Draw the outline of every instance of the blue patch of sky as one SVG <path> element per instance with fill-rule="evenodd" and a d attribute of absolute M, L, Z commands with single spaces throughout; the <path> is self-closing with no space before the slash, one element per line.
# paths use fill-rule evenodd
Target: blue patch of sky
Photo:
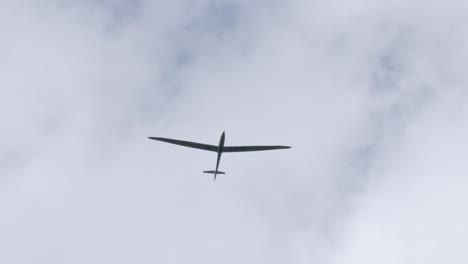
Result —
<path fill-rule="evenodd" d="M 215 35 L 222 34 L 228 30 L 232 29 L 236 24 L 239 18 L 240 12 L 241 11 L 240 6 L 229 2 L 214 2 L 206 5 L 206 7 L 196 16 L 185 26 L 184 30 L 188 32 L 204 34 L 213 34 Z"/>
<path fill-rule="evenodd" d="M 214 2 L 206 5 L 197 13 L 172 35 L 174 43 L 173 50 L 175 67 L 182 67 L 192 62 L 205 53 L 211 51 L 205 47 L 212 46 L 216 46 L 223 38 L 237 26 L 241 15 L 241 10 L 240 6 L 229 2 Z"/>
<path fill-rule="evenodd" d="M 375 109 L 372 109 L 367 123 L 364 127 L 368 138 L 353 150 L 348 158 L 347 171 L 342 178 L 341 187 L 345 191 L 353 193 L 359 193 L 365 190 L 370 176 L 369 174 L 378 158 L 384 144 L 392 141 L 400 136 L 407 124 L 408 115 L 413 111 L 408 108 L 408 101 L 412 104 L 419 98 L 426 98 L 419 94 L 412 95 L 411 98 L 402 98 L 402 83 L 408 74 L 408 54 L 411 54 L 411 32 L 406 30 L 394 30 L 386 36 L 391 35 L 387 45 L 382 48 L 371 61 L 372 66 L 370 72 L 371 87 L 370 91 L 375 99 L 379 101 L 383 100 L 384 104 Z M 347 38 L 341 37 L 334 44 L 332 51 L 337 52 L 343 52 L 346 48 Z"/>
<path fill-rule="evenodd" d="M 241 16 L 241 10 L 240 6 L 229 2 L 212 2 L 203 7 L 200 11 L 195 13 L 187 22 L 170 35 L 171 41 L 171 53 L 170 62 L 163 75 L 167 82 L 175 84 L 173 91 L 176 94 L 180 88 L 174 81 L 184 70 L 206 54 L 213 51 L 211 48 L 216 47 L 222 42 L 223 37 L 227 35 L 236 27 Z"/>
<path fill-rule="evenodd" d="M 230 34 L 230 31 L 236 28 L 242 14 L 242 9 L 239 4 L 235 4 L 228 1 L 214 1 L 201 6 L 193 5 L 185 8 L 194 8 L 188 13 L 189 17 L 181 17 L 182 24 L 175 27 L 166 33 L 168 44 L 163 64 L 164 66 L 159 73 L 159 79 L 155 85 L 157 87 L 148 87 L 144 89 L 145 94 L 150 95 L 139 99 L 139 107 L 140 113 L 144 115 L 143 119 L 150 119 L 161 118 L 168 107 L 173 107 L 186 88 L 183 81 L 185 75 L 198 60 L 213 52 L 213 47 L 218 47 L 224 37 Z M 150 94 L 161 96 L 160 91 L 162 87 L 166 92 L 163 98 L 156 98 Z"/>
<path fill-rule="evenodd" d="M 140 16 L 143 9 L 143 5 L 142 0 L 87 0 L 90 4 L 98 9 L 103 10 L 108 17 L 106 18 L 108 19 L 105 30 L 112 32 L 122 29 Z"/>

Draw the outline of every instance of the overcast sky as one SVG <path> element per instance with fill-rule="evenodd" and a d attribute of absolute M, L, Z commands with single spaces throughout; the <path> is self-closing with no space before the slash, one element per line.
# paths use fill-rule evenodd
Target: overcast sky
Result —
<path fill-rule="evenodd" d="M 468 263 L 468 226 L 468 73 L 468 5 L 466 1 L 390 1 L 356 0 L 351 1 L 179 0 L 165 1 L 127 0 L 1 0 L 0 5 L 0 243 L 0 263 L 207 263 L 318 263 L 322 264 L 425 263 Z M 161 136 L 215 144 L 226 130 L 226 145 L 280 144 L 293 146 L 291 150 L 223 155 L 219 169 L 227 172 L 216 180 L 201 171 L 215 169 L 216 154 L 147 140 L 147 136 Z"/>

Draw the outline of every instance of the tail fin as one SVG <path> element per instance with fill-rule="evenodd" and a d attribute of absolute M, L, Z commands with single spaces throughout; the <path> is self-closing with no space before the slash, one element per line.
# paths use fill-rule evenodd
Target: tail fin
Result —
<path fill-rule="evenodd" d="M 225 174 L 225 172 L 219 171 L 203 171 L 203 173 L 214 174 Z"/>

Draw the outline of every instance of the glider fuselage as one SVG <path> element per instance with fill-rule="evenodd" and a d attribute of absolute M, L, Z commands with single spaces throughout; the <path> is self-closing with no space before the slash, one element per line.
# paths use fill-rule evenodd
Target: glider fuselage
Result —
<path fill-rule="evenodd" d="M 214 174 L 214 178 L 216 181 L 216 178 L 218 171 L 220 161 L 222 153 L 224 148 L 225 138 L 225 132 L 223 132 L 221 136 L 218 148 L 217 157 L 216 169 Z"/>

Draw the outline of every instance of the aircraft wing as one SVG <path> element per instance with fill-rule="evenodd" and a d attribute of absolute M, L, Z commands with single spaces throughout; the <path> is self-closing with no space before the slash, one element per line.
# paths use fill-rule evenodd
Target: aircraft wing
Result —
<path fill-rule="evenodd" d="M 173 139 L 158 137 L 148 137 L 149 139 L 156 140 L 164 142 L 178 145 L 188 147 L 205 150 L 217 152 L 218 151 L 218 147 L 213 145 L 204 144 L 200 143 L 185 141 Z"/>
<path fill-rule="evenodd" d="M 288 149 L 292 147 L 286 146 L 226 146 L 223 148 L 223 152 L 240 152 L 259 151 L 273 150 L 282 149 Z"/>

